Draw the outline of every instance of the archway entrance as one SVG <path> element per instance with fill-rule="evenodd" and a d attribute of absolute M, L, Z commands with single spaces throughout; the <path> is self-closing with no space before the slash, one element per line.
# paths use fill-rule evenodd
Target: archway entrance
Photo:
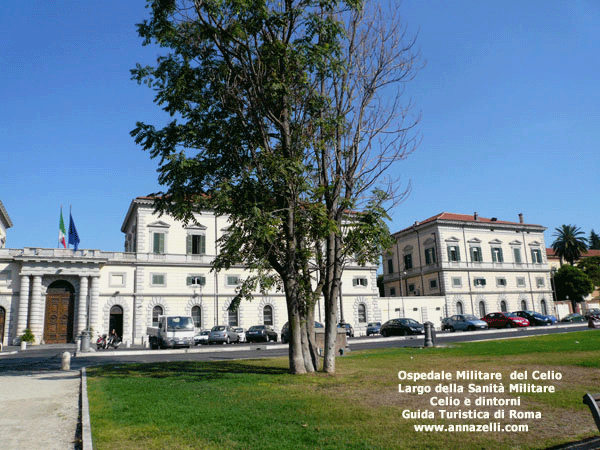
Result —
<path fill-rule="evenodd" d="M 5 322 L 6 312 L 4 308 L 0 306 L 0 343 L 3 343 L 4 339 L 4 334 Z"/>
<path fill-rule="evenodd" d="M 48 344 L 59 343 L 69 343 L 73 341 L 74 308 L 75 304 L 74 289 L 72 285 L 65 281 L 55 281 L 48 288 L 46 298 L 46 303 L 44 333 L 44 342 Z"/>
<path fill-rule="evenodd" d="M 123 337 L 123 310 L 119 305 L 115 305 L 111 307 L 109 319 L 109 328 L 108 332 L 110 333 L 114 329 L 117 335 L 121 338 Z"/>

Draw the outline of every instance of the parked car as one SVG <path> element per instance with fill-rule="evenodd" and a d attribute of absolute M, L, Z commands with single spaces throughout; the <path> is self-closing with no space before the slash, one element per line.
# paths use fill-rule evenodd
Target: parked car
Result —
<path fill-rule="evenodd" d="M 466 331 L 472 331 L 477 330 L 488 329 L 488 324 L 484 321 L 480 319 L 473 315 L 458 314 L 450 317 L 444 318 L 442 321 L 442 331 L 448 330 L 452 332 L 459 330 Z"/>
<path fill-rule="evenodd" d="M 540 326 L 551 325 L 552 321 L 549 317 L 537 312 L 531 311 L 517 311 L 513 313 L 520 317 L 527 319 L 531 325 Z"/>
<path fill-rule="evenodd" d="M 560 320 L 560 322 L 577 323 L 587 322 L 585 321 L 587 320 L 583 315 L 575 313 L 574 313 L 566 316 Z"/>
<path fill-rule="evenodd" d="M 398 335 L 402 336 L 411 335 L 424 334 L 424 325 L 420 323 L 413 319 L 407 318 L 399 318 L 395 319 L 392 319 L 386 322 L 381 326 L 380 331 L 382 336 L 386 337 L 394 335 Z"/>
<path fill-rule="evenodd" d="M 272 341 L 277 342 L 278 335 L 276 331 L 271 326 L 267 325 L 256 325 L 249 328 L 247 332 L 246 337 L 248 342 L 267 342 Z"/>
<path fill-rule="evenodd" d="M 336 326 L 339 328 L 345 329 L 346 335 L 348 337 L 354 337 L 354 330 L 351 324 L 345 322 L 341 322 Z"/>
<path fill-rule="evenodd" d="M 240 341 L 239 340 L 239 336 L 233 330 L 230 326 L 220 325 L 212 328 L 208 339 L 209 344 L 219 343 L 223 344 L 224 343 L 228 344 Z"/>
<path fill-rule="evenodd" d="M 381 323 L 382 322 L 371 322 L 367 324 L 366 335 L 368 336 L 378 334 L 380 333 Z"/>
<path fill-rule="evenodd" d="M 201 330 L 199 333 L 194 336 L 194 343 L 195 345 L 204 344 L 208 344 L 208 339 L 210 334 L 210 330 Z"/>
<path fill-rule="evenodd" d="M 596 308 L 590 308 L 592 309 L 588 309 L 584 316 L 587 321 L 588 319 L 589 321 L 590 317 L 599 317 L 600 319 L 600 309 Z"/>
<path fill-rule="evenodd" d="M 238 343 L 242 343 L 247 342 L 246 333 L 246 332 L 243 328 L 239 327 L 237 327 L 233 328 L 233 331 L 236 332 L 239 338 Z"/>
<path fill-rule="evenodd" d="M 488 314 L 481 319 L 487 323 L 489 328 L 500 328 L 523 327 L 531 325 L 528 320 L 524 318 L 520 317 L 513 313 L 503 312 L 497 312 Z"/>
<path fill-rule="evenodd" d="M 289 322 L 286 322 L 282 328 L 281 333 L 281 339 L 282 343 L 289 343 L 291 334 L 290 331 L 289 326 Z M 324 328 L 324 325 L 316 321 L 315 320 L 314 327 L 315 328 Z"/>

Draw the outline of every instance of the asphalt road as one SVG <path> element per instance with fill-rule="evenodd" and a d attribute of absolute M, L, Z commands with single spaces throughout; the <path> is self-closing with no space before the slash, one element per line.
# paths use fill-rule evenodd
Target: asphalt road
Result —
<path fill-rule="evenodd" d="M 261 358 L 268 357 L 280 357 L 288 355 L 288 346 L 280 343 L 270 343 L 266 344 L 241 344 L 214 346 L 201 346 L 190 349 L 166 350 L 153 350 L 136 347 L 114 350 L 103 350 L 90 353 L 75 353 L 75 345 L 49 345 L 29 348 L 24 351 L 16 351 L 18 348 L 7 348 L 0 356 L 0 374 L 12 372 L 34 372 L 58 370 L 61 366 L 62 354 L 67 351 L 72 355 L 70 366 L 72 370 L 104 364 L 148 363 L 172 361 L 206 361 Z M 435 339 L 435 345 L 444 345 L 459 342 L 502 339 L 544 334 L 573 332 L 588 329 L 586 324 L 570 324 L 541 327 L 532 327 L 472 332 L 437 332 Z M 392 347 L 422 347 L 424 343 L 423 337 L 396 337 L 384 338 L 380 336 L 349 338 L 348 344 L 351 351 Z"/>

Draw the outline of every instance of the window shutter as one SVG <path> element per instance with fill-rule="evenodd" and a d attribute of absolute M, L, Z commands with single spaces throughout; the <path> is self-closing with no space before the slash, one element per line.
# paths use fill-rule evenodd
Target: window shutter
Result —
<path fill-rule="evenodd" d="M 192 277 L 190 276 L 189 275 L 186 279 L 186 285 L 189 286 L 192 284 Z"/>
<path fill-rule="evenodd" d="M 200 242 L 200 253 L 204 255 L 205 253 L 206 255 L 206 239 L 205 235 L 201 235 L 199 236 Z"/>
<path fill-rule="evenodd" d="M 192 235 L 190 235 L 188 234 L 186 238 L 186 253 L 187 255 L 191 255 L 192 253 Z"/>

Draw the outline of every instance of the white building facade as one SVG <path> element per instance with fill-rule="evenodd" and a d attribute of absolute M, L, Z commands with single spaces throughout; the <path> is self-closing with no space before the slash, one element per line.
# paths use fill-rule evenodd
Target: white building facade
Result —
<path fill-rule="evenodd" d="M 546 314 L 555 314 L 549 268 L 543 233 L 546 227 L 524 223 L 521 213 L 517 223 L 479 217 L 476 213 L 472 215 L 442 213 L 393 234 L 395 244 L 392 250 L 383 257 L 385 295 L 391 297 L 407 297 L 432 296 L 444 299 L 444 307 L 440 315 L 444 317 L 464 313 L 482 317 L 488 313 L 501 311 L 532 310 Z"/>
<path fill-rule="evenodd" d="M 94 335 L 114 329 L 127 343 L 140 344 L 145 341 L 146 328 L 154 323 L 159 314 L 192 315 L 199 330 L 219 324 L 227 324 L 246 328 L 258 324 L 269 324 L 280 330 L 288 318 L 284 294 L 275 291 L 266 295 L 257 294 L 252 302 L 243 301 L 235 313 L 228 310 L 239 283 L 248 273 L 242 265 L 220 272 L 211 271 L 211 263 L 218 251 L 217 241 L 228 229 L 228 219 L 206 211 L 196 216 L 198 224 L 185 225 L 166 215 L 160 216 L 154 213 L 152 198 L 140 197 L 132 201 L 121 228 L 125 235 L 125 252 L 105 252 L 100 250 L 31 248 L 16 249 L 0 248 L 0 340 L 4 345 L 15 344 L 26 328 L 34 334 L 36 344 L 73 342 L 86 329 L 91 329 Z M 369 321 L 380 320 L 385 312 L 380 309 L 376 279 L 378 266 L 349 265 L 344 272 L 340 305 L 340 318 L 353 325 L 358 335 Z M 322 302 L 319 302 L 316 319 L 323 317 Z"/>

